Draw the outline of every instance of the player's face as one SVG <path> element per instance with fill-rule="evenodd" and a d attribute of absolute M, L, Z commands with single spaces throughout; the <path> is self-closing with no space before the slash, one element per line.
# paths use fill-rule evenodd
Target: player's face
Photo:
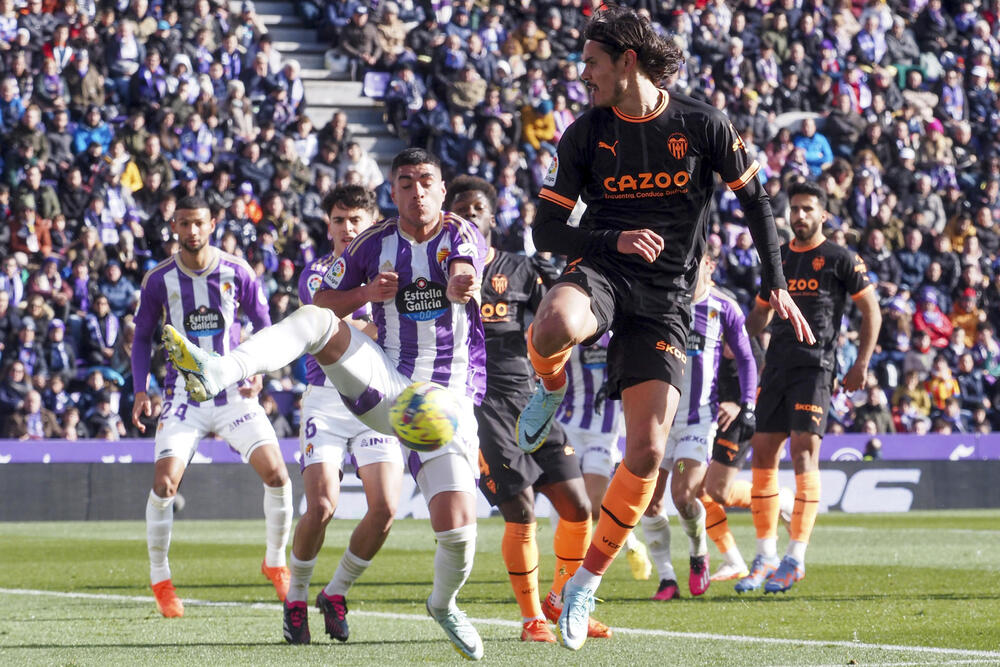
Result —
<path fill-rule="evenodd" d="M 197 253 L 207 246 L 216 225 L 210 215 L 210 211 L 206 209 L 178 209 L 171 224 L 171 229 L 177 236 L 182 249 L 191 253 Z"/>
<path fill-rule="evenodd" d="M 585 66 L 580 78 L 585 84 L 591 96 L 592 104 L 596 107 L 608 107 L 615 106 L 621 103 L 625 94 L 624 71 L 625 58 L 621 56 L 615 62 L 598 42 L 588 41 L 584 44 L 582 55 Z"/>
<path fill-rule="evenodd" d="M 370 211 L 360 208 L 347 208 L 338 203 L 329 211 L 329 222 L 328 231 L 332 240 L 335 254 L 340 257 L 355 237 L 374 223 L 374 216 Z"/>
<path fill-rule="evenodd" d="M 708 288 L 712 282 L 712 275 L 716 267 L 716 261 L 709 253 L 705 253 L 702 258 L 699 268 L 698 281 L 698 291 Z"/>
<path fill-rule="evenodd" d="M 481 234 L 489 241 L 492 228 L 494 225 L 494 212 L 491 208 L 488 199 L 482 192 L 470 190 L 462 193 L 457 196 L 452 204 L 451 211 L 476 225 Z"/>
<path fill-rule="evenodd" d="M 822 237 L 822 227 L 827 216 L 826 212 L 821 206 L 816 196 L 799 194 L 792 196 L 790 204 L 790 223 L 794 234 L 797 240 L 804 243 L 819 241 Z"/>
<path fill-rule="evenodd" d="M 440 171 L 435 165 L 429 164 L 400 166 L 393 178 L 391 193 L 392 199 L 399 210 L 399 219 L 404 231 L 411 233 L 415 231 L 427 231 L 434 227 L 439 221 L 446 190 Z"/>

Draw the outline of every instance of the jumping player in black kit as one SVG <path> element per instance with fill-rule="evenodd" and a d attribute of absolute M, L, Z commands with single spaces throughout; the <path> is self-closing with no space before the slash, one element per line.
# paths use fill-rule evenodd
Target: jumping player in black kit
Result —
<path fill-rule="evenodd" d="M 844 376 L 843 385 L 848 392 L 861 389 L 881 324 L 879 304 L 865 264 L 854 252 L 826 240 L 823 231 L 827 200 L 825 190 L 811 182 L 799 182 L 789 187 L 790 220 L 795 238 L 781 247 L 782 262 L 792 297 L 806 317 L 818 340 L 813 345 L 799 342 L 786 322 L 773 322 L 756 410 L 757 428 L 752 440 L 752 487 L 751 508 L 757 535 L 757 553 L 748 575 L 736 584 L 737 593 L 764 588 L 765 593 L 785 592 L 805 576 L 804 555 L 815 522 L 820 496 L 818 457 L 837 369 L 835 359 L 836 343 L 848 294 L 852 297 L 861 314 L 858 358 Z M 778 513 L 778 469 L 782 446 L 788 436 L 796 483 L 795 501 L 790 528 L 791 539 L 785 557 L 778 563 L 776 544 Z M 758 295 L 756 306 L 746 320 L 748 334 L 756 337 L 771 320 L 771 306 Z"/>
<path fill-rule="evenodd" d="M 557 620 L 550 600 L 557 599 L 565 582 L 582 563 L 590 535 L 590 506 L 577 456 L 558 423 L 543 446 L 531 455 L 518 448 L 514 429 L 517 415 L 530 398 L 534 374 L 527 359 L 524 331 L 525 315 L 536 310 L 545 292 L 542 278 L 530 258 L 491 247 L 483 273 L 480 302 L 486 342 L 487 388 L 482 404 L 475 409 L 480 435 L 480 489 L 489 502 L 499 509 L 506 522 L 501 551 L 522 616 L 522 641 L 555 642 L 555 637 L 545 620 Z M 474 223 L 489 243 L 491 239 L 497 200 L 496 189 L 483 179 L 462 175 L 450 182 L 444 208 Z M 538 553 L 534 499 L 535 492 L 545 494 L 561 518 L 553 538 L 556 563 L 554 579 L 544 604 L 540 604 L 538 586 Z M 603 624 L 591 618 L 591 637 L 610 637 L 611 631 Z"/>
<path fill-rule="evenodd" d="M 518 445 L 529 452 L 541 445 L 565 390 L 564 364 L 574 344 L 592 342 L 611 329 L 614 333 L 608 352 L 609 395 L 622 398 L 626 424 L 626 453 L 604 497 L 600 518 L 584 563 L 565 587 L 558 626 L 564 646 L 578 650 L 586 639 L 587 620 L 600 579 L 650 502 L 668 433 L 678 405 L 680 380 L 685 364 L 691 292 L 708 238 L 706 225 L 717 172 L 739 199 L 762 262 L 762 289 L 781 318 L 788 317 L 798 337 L 811 341 L 813 336 L 786 289 L 770 203 L 757 176 L 760 165 L 750 159 L 740 137 L 724 114 L 709 106 L 658 87 L 676 74 L 683 59 L 680 49 L 657 36 L 647 21 L 628 8 L 612 7 L 596 13 L 586 26 L 581 78 L 588 87 L 594 106 L 568 127 L 559 144 L 558 155 L 544 181 L 533 236 L 537 249 L 566 255 L 571 264 L 542 302 L 529 334 L 529 355 L 542 382 L 518 420 Z M 577 229 L 566 223 L 579 196 L 588 207 Z"/>

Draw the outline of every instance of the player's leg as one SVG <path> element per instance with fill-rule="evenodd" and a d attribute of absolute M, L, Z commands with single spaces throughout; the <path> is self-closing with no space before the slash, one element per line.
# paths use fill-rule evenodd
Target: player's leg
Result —
<path fill-rule="evenodd" d="M 367 504 L 367 511 L 353 531 L 348 545 L 332 578 L 317 598 L 317 604 L 324 616 L 327 633 L 340 641 L 346 641 L 350 635 L 346 618 L 348 611 L 346 596 L 352 585 L 363 575 L 387 538 L 397 510 L 402 483 L 403 466 L 398 444 L 393 443 L 397 455 L 389 460 L 378 460 L 359 467 L 357 473 L 362 482 Z"/>
<path fill-rule="evenodd" d="M 664 457 L 659 469 L 657 481 L 651 501 L 641 519 L 649 549 L 649 553 L 657 570 L 659 585 L 652 599 L 665 601 L 680 597 L 676 576 L 671 560 L 670 549 L 671 538 L 665 498 L 672 461 L 669 454 Z M 668 438 L 668 450 L 670 446 Z"/>
<path fill-rule="evenodd" d="M 670 479 L 672 500 L 678 511 L 679 521 L 689 540 L 689 560 L 690 564 L 689 589 L 693 596 L 703 595 L 710 584 L 709 561 L 706 532 L 706 511 L 699 497 L 707 466 L 706 461 L 708 457 L 707 444 L 714 439 L 714 425 L 691 424 L 686 427 L 684 437 L 678 438 L 677 447 L 673 453 L 674 463 Z"/>
<path fill-rule="evenodd" d="M 759 589 L 777 568 L 779 561 L 777 554 L 777 527 L 780 511 L 778 472 L 782 446 L 787 437 L 787 432 L 758 432 L 751 438 L 752 456 L 752 485 L 751 508 L 757 539 L 756 555 L 751 565 L 749 574 L 736 584 L 735 590 L 740 593 Z"/>
<path fill-rule="evenodd" d="M 663 380 L 647 380 L 627 387 L 622 393 L 626 433 L 626 450 L 623 462 L 618 468 L 606 492 L 597 526 L 583 564 L 564 588 L 563 597 L 564 607 L 559 623 L 564 645 L 574 650 L 581 647 L 586 637 L 587 622 L 593 605 L 593 597 L 603 575 L 624 544 L 627 536 L 639 521 L 649 503 L 655 487 L 658 467 L 662 458 L 668 433 L 679 403 L 679 390 Z"/>
<path fill-rule="evenodd" d="M 774 575 L 765 585 L 765 592 L 785 592 L 805 576 L 805 553 L 817 516 L 821 491 L 818 461 L 821 442 L 821 436 L 815 433 L 793 430 L 790 439 L 790 452 L 795 473 L 796 486 L 794 505 L 790 528 L 790 540 L 786 554 Z"/>
<path fill-rule="evenodd" d="M 528 330 L 527 338 L 529 358 L 536 373 L 542 380 L 517 420 L 518 445 L 525 451 L 534 452 L 545 442 L 554 416 L 566 393 L 565 365 L 571 357 L 572 347 L 596 334 L 600 325 L 592 310 L 592 300 L 587 287 L 571 282 L 559 282 L 544 297 Z"/>
<path fill-rule="evenodd" d="M 303 483 L 306 500 L 306 510 L 296 525 L 292 541 L 291 555 L 289 560 L 290 582 L 283 613 L 283 634 L 289 643 L 298 644 L 309 643 L 311 639 L 308 626 L 308 588 L 325 536 L 326 525 L 333 516 L 339 497 L 339 465 L 323 461 L 317 461 L 306 466 L 302 473 Z"/>
<path fill-rule="evenodd" d="M 265 556 L 261 566 L 261 572 L 272 582 L 278 599 L 283 602 L 287 596 L 290 577 L 287 565 L 286 550 L 291 531 L 292 515 L 292 486 L 277 442 L 273 441 L 253 448 L 248 457 L 248 461 L 260 477 L 264 485 L 263 507 L 265 520 Z"/>
<path fill-rule="evenodd" d="M 705 476 L 703 487 L 704 494 L 701 499 L 706 511 L 706 534 L 717 546 L 723 559 L 723 565 L 711 576 L 712 581 L 724 581 L 744 577 L 750 572 L 729 528 L 725 507 L 750 507 L 752 485 L 748 482 L 735 480 L 740 468 L 721 463 L 712 456 L 713 460 L 709 463 Z"/>
<path fill-rule="evenodd" d="M 457 449 L 424 460 L 416 478 L 422 493 L 427 500 L 431 526 L 437 541 L 434 562 L 434 580 L 431 594 L 426 602 L 427 611 L 440 625 L 456 649 L 467 659 L 479 660 L 483 654 L 483 645 L 478 633 L 456 603 L 457 595 L 471 572 L 475 553 L 476 525 L 475 473 L 470 454 Z M 472 426 L 472 440 L 475 441 L 475 428 Z"/>
<path fill-rule="evenodd" d="M 168 558 L 172 529 L 175 498 L 187 463 L 195 452 L 197 444 L 206 433 L 205 410 L 197 406 L 190 406 L 186 402 L 166 401 L 163 406 L 155 436 L 155 453 L 154 476 L 151 492 L 147 500 L 146 513 L 147 545 L 150 563 L 150 580 L 158 608 L 165 617 L 178 617 L 183 615 L 183 604 L 176 594 L 172 581 Z"/>
<path fill-rule="evenodd" d="M 303 354 L 313 354 L 321 364 L 334 364 L 347 352 L 353 328 L 340 320 L 331 310 L 305 304 L 280 322 L 260 330 L 227 355 L 216 356 L 202 349 L 168 325 L 164 329 L 164 341 L 170 359 L 184 377 L 188 391 L 195 400 L 204 401 L 214 396 L 230 385 L 259 373 L 265 373 L 283 368 Z"/>
<path fill-rule="evenodd" d="M 150 579 L 158 609 L 164 617 L 179 617 L 183 615 L 184 608 L 174 589 L 169 565 L 168 556 L 172 530 L 174 506 L 177 490 L 184 472 L 186 459 L 172 456 L 156 460 L 154 467 L 154 481 L 146 504 L 146 524 L 147 546 L 150 564 Z"/>

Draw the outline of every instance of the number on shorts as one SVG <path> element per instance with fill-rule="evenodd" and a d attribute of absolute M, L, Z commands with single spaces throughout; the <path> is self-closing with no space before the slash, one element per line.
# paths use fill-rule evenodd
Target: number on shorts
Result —
<path fill-rule="evenodd" d="M 317 432 L 317 428 L 314 422 L 314 418 L 310 417 L 306 421 L 304 433 L 307 438 L 314 438 Z"/>

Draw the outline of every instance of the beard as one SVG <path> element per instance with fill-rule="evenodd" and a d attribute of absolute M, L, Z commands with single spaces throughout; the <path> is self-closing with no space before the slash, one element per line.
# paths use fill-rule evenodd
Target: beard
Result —
<path fill-rule="evenodd" d="M 801 242 L 806 242 L 812 239 L 818 231 L 822 223 L 819 222 L 815 223 L 805 223 L 803 227 L 793 226 L 793 233 L 796 239 Z"/>

